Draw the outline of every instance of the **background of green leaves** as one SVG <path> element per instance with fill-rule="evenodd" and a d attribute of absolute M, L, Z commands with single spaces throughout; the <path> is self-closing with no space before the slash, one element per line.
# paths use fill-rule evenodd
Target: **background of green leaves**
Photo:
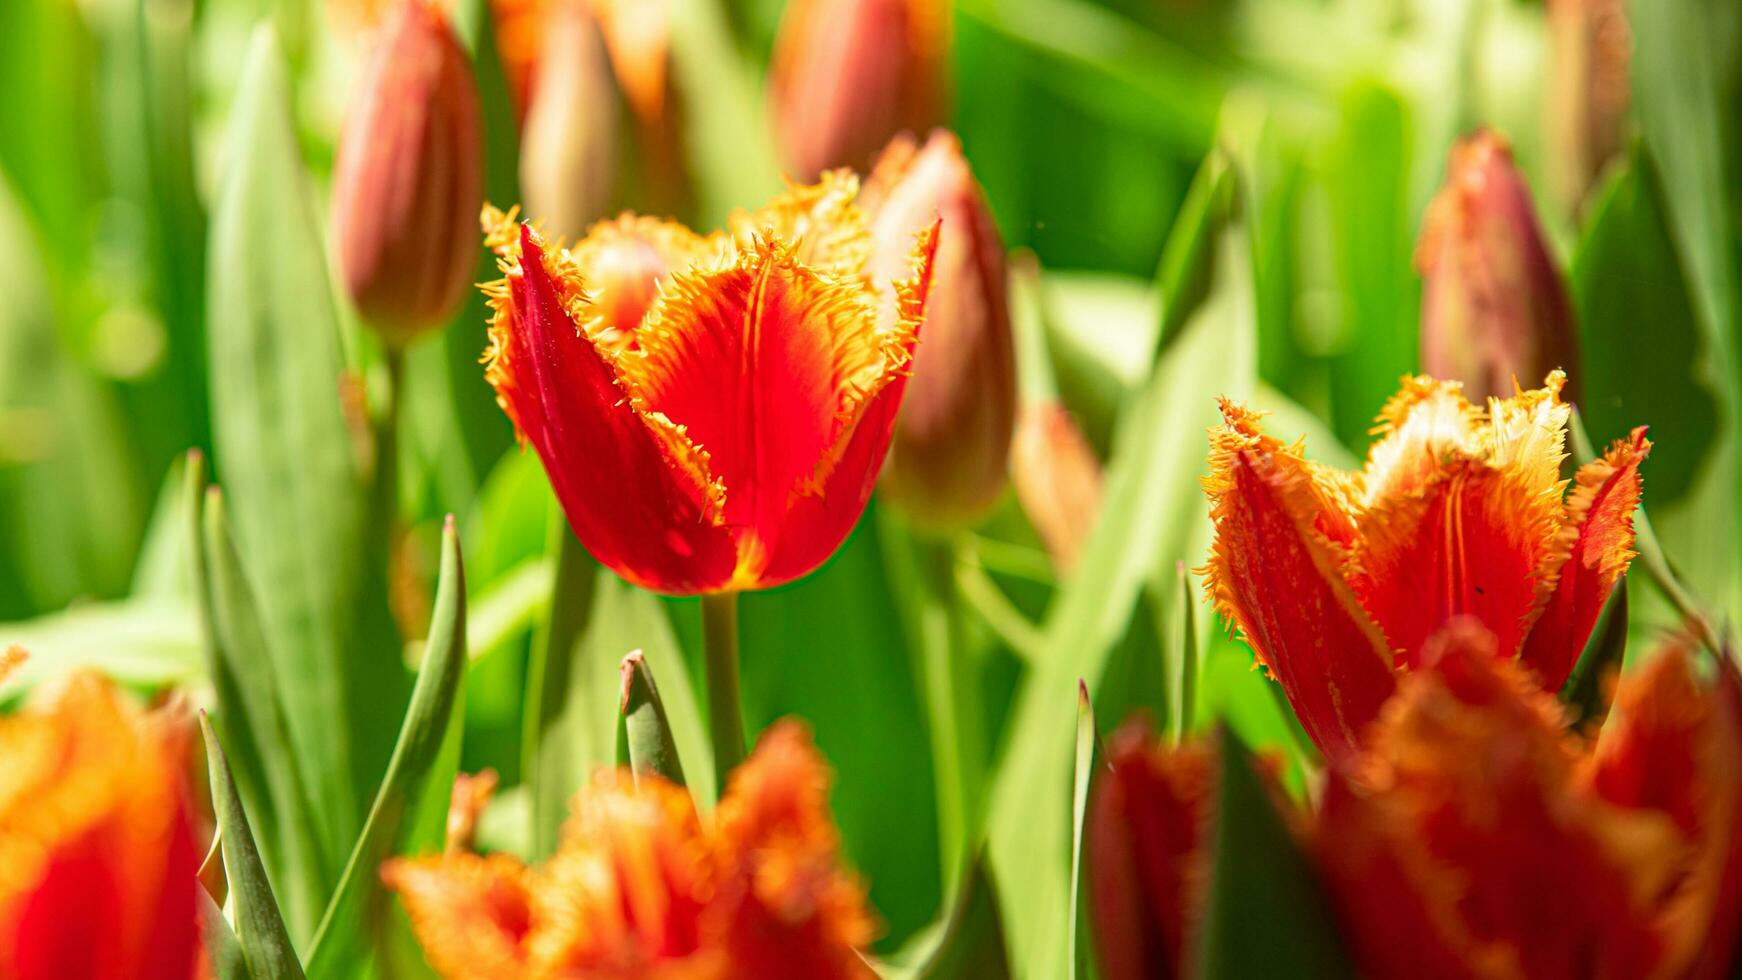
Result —
<path fill-rule="evenodd" d="M 1494 0 L 956 0 L 952 118 L 1010 247 L 1032 251 L 1041 271 L 1013 276 L 1025 398 L 1063 397 L 1107 459 L 1107 509 L 1075 578 L 1057 582 L 1013 501 L 959 547 L 954 575 L 1004 604 L 975 602 L 964 645 L 985 717 L 968 753 L 970 813 L 986 816 L 986 850 L 951 917 L 945 856 L 967 854 L 971 819 L 939 822 L 924 688 L 924 556 L 896 518 L 874 506 L 841 554 L 810 580 L 743 601 L 747 722 L 803 715 L 838 773 L 833 801 L 851 860 L 869 876 L 892 962 L 922 968 L 932 941 L 949 938 L 935 971 L 1059 976 L 1071 951 L 1070 848 L 1076 680 L 1086 680 L 1103 730 L 1138 705 L 1168 716 L 1168 672 L 1190 651 L 1201 664 L 1193 717 L 1224 720 L 1252 747 L 1295 753 L 1292 721 L 1178 571 L 1201 563 L 1210 531 L 1198 482 L 1216 394 L 1252 400 L 1322 461 L 1347 463 L 1398 376 L 1415 368 L 1418 285 L 1410 254 L 1453 138 L 1481 123 L 1508 135 L 1566 270 L 1581 322 L 1585 423 L 1599 445 L 1641 422 L 1653 426 L 1646 500 L 1663 551 L 1684 584 L 1721 619 L 1742 613 L 1737 459 L 1742 336 L 1742 6 L 1722 0 L 1634 0 L 1633 141 L 1579 216 L 1545 194 L 1543 3 Z M 387 914 L 372 881 L 346 874 L 352 856 L 428 846 L 452 768 L 496 767 L 507 789 L 485 821 L 485 842 L 534 854 L 551 847 L 564 800 L 591 766 L 617 758 L 616 659 L 640 646 L 659 677 L 692 786 L 712 796 L 700 710 L 698 604 L 640 594 L 605 573 L 554 574 L 565 539 L 536 459 L 519 454 L 476 364 L 484 325 L 480 300 L 410 356 L 399 513 L 413 525 L 409 584 L 387 582 L 382 542 L 365 527 L 367 485 L 336 390 L 343 374 L 379 395 L 379 351 L 334 293 L 326 251 L 325 187 L 354 54 L 319 0 L 7 0 L 0 10 L 0 638 L 36 653 L 5 696 L 83 663 L 144 689 L 189 684 L 210 705 L 292 944 L 314 975 L 417 963 L 391 919 L 315 941 L 332 896 Z M 778 187 L 760 87 L 781 0 L 674 0 L 673 59 L 700 224 Z M 479 58 L 492 201 L 515 201 L 515 135 L 481 0 L 459 0 L 455 21 Z M 1652 580 L 1634 572 L 1628 632 L 1641 639 L 1677 618 Z M 441 638 L 401 637 L 389 614 L 390 583 Z M 436 592 L 438 569 L 464 544 L 465 595 Z M 380 787 L 396 743 L 423 768 Z M 464 683 L 429 688 L 462 639 Z M 543 650 L 543 708 L 527 713 L 522 695 Z M 426 733 L 408 746 L 415 665 Z"/>

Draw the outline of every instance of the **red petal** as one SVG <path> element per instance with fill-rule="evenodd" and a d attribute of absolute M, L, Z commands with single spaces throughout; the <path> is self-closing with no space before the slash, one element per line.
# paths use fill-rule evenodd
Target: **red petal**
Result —
<path fill-rule="evenodd" d="M 1609 593 L 1627 569 L 1634 555 L 1633 517 L 1641 492 L 1639 465 L 1651 450 L 1643 427 L 1634 429 L 1629 438 L 1617 442 L 1603 457 L 1580 468 L 1573 493 L 1568 497 L 1562 546 L 1569 549 L 1553 592 L 1526 640 L 1521 657 L 1553 688 L 1563 683 L 1580 656 Z"/>
<path fill-rule="evenodd" d="M 530 226 L 520 227 L 518 266 L 510 271 L 506 288 L 493 299 L 499 314 L 491 329 L 494 346 L 488 375 L 505 410 L 542 459 L 557 496 L 577 537 L 594 557 L 633 583 L 662 592 L 689 593 L 716 590 L 730 579 L 735 558 L 731 534 L 709 518 L 715 501 L 704 455 L 691 450 L 686 456 L 682 432 L 661 431 L 630 408 L 608 357 L 580 333 L 568 310 L 579 290 L 563 257 L 548 257 Z M 513 267 L 515 255 L 509 248 L 505 260 Z"/>
<path fill-rule="evenodd" d="M 1551 548 L 1558 512 L 1551 499 L 1505 472 L 1468 459 L 1449 464 L 1418 491 L 1383 502 L 1360 517 L 1361 537 L 1351 583 L 1361 602 L 1383 629 L 1392 647 L 1400 652 L 1400 664 L 1414 667 L 1426 640 L 1457 616 L 1473 616 L 1494 633 L 1502 656 L 1516 651 L 1524 637 L 1524 622 L 1536 603 L 1538 570 Z"/>
<path fill-rule="evenodd" d="M 1225 425 L 1212 433 L 1211 474 L 1205 484 L 1213 503 L 1216 538 L 1206 585 L 1225 618 L 1238 626 L 1259 659 L 1279 682 L 1307 732 L 1326 754 L 1340 758 L 1353 751 L 1363 730 L 1395 687 L 1390 650 L 1343 578 L 1341 550 L 1321 528 L 1345 526 L 1347 521 L 1301 456 L 1257 431 L 1255 416 L 1224 402 Z"/>

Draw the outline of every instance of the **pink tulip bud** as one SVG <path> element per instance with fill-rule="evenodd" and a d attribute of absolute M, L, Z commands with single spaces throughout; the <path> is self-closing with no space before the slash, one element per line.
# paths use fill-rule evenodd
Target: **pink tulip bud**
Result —
<path fill-rule="evenodd" d="M 1421 324 L 1421 358 L 1425 372 L 1443 379 L 1462 381 L 1468 398 L 1510 397 L 1517 382 L 1531 384 L 1560 368 L 1576 376 L 1577 349 L 1572 310 L 1565 288 L 1538 226 L 1529 191 L 1513 162 L 1504 139 L 1481 131 L 1453 148 L 1447 181 L 1429 206 L 1416 256 L 1417 267 L 1425 278 Z"/>
<path fill-rule="evenodd" d="M 1017 498 L 1061 575 L 1074 570 L 1099 514 L 1102 495 L 1102 470 L 1094 451 L 1065 408 L 1057 402 L 1025 406 L 1018 415 L 1012 449 L 1011 473 Z"/>
<path fill-rule="evenodd" d="M 1631 34 L 1623 0 L 1552 0 L 1548 4 L 1551 52 L 1549 84 L 1546 89 L 1550 164 L 1555 190 L 1567 212 L 1574 214 L 1606 164 L 1622 147 L 1625 117 L 1630 101 Z"/>
<path fill-rule="evenodd" d="M 1014 355 L 1007 296 L 1005 250 L 982 195 L 954 136 L 939 130 L 920 148 L 903 136 L 883 154 L 863 198 L 872 215 L 873 277 L 894 276 L 909 265 L 914 237 L 935 221 L 941 222 L 928 311 L 882 480 L 884 495 L 924 528 L 945 529 L 972 524 L 992 506 L 1005 486 L 1015 404 Z"/>
<path fill-rule="evenodd" d="M 332 211 L 334 247 L 343 285 L 364 319 L 392 345 L 403 345 L 419 332 L 441 324 L 459 308 L 476 266 L 475 222 L 482 203 L 482 148 L 478 99 L 469 64 L 439 7 L 430 0 L 404 0 L 386 19 L 370 62 L 358 82 L 339 145 L 334 176 Z"/>
<path fill-rule="evenodd" d="M 792 176 L 807 181 L 829 167 L 847 166 L 862 170 L 891 138 L 903 130 L 921 132 L 942 121 L 944 59 L 947 46 L 948 5 L 935 0 L 793 0 L 787 8 L 775 46 L 771 76 L 773 116 L 782 157 Z"/>
<path fill-rule="evenodd" d="M 599 25 L 581 0 L 568 0 L 551 11 L 522 135 L 520 177 L 529 216 L 558 236 L 579 240 L 592 222 L 604 217 L 609 208 L 616 168 L 618 96 Z"/>

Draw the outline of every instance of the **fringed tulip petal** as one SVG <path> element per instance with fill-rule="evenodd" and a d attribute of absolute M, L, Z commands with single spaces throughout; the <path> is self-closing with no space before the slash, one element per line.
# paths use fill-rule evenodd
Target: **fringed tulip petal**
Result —
<path fill-rule="evenodd" d="M 430 966 L 444 977 L 473 977 L 499 980 L 528 975 L 526 942 L 533 925 L 527 869 L 511 857 L 496 855 L 486 857 L 463 853 L 434 857 L 393 860 L 381 869 L 384 883 L 399 894 Z"/>
<path fill-rule="evenodd" d="M 1734 669 L 1724 666 L 1716 683 L 1702 682 L 1696 675 L 1693 640 L 1682 635 L 1621 681 L 1614 705 L 1590 759 L 1590 785 L 1595 795 L 1615 805 L 1666 814 L 1693 848 L 1681 870 L 1669 876 L 1672 884 L 1658 900 L 1666 948 L 1664 976 L 1717 976 L 1734 959 L 1742 917 L 1742 721 L 1742 702 Z"/>
<path fill-rule="evenodd" d="M 705 591 L 720 587 L 731 578 L 736 554 L 730 533 L 717 523 L 721 491 L 707 470 L 707 455 L 685 439 L 682 429 L 649 421 L 623 407 L 629 393 L 620 386 L 612 357 L 579 332 L 574 315 L 586 302 L 574 268 L 564 255 L 548 256 L 533 229 L 522 225 L 515 242 L 499 245 L 507 285 L 493 296 L 492 346 L 486 375 L 497 391 L 498 400 L 524 437 L 546 462 L 546 471 L 575 533 L 593 556 L 637 584 L 665 591 Z"/>
<path fill-rule="evenodd" d="M 1617 442 L 1603 457 L 1580 468 L 1567 503 L 1561 542 L 1565 560 L 1559 567 L 1557 580 L 1525 644 L 1522 655 L 1525 662 L 1539 672 L 1545 685 L 1557 689 L 1575 666 L 1607 598 L 1635 556 L 1633 514 L 1639 502 L 1642 485 L 1639 467 L 1651 448 L 1643 427 L 1637 429 L 1626 439 Z"/>
<path fill-rule="evenodd" d="M 1296 451 L 1259 432 L 1255 416 L 1224 401 L 1224 425 L 1212 432 L 1211 475 L 1205 480 L 1217 533 L 1205 584 L 1225 619 L 1237 626 L 1261 662 L 1280 683 L 1307 732 L 1333 758 L 1353 752 L 1363 727 L 1374 718 L 1394 687 L 1390 649 L 1343 577 L 1343 553 L 1318 527 L 1345 523 L 1334 501 Z"/>
<path fill-rule="evenodd" d="M 715 819 L 720 869 L 717 939 L 728 950 L 735 977 L 874 978 L 875 974 L 859 954 L 876 934 L 877 924 L 866 907 L 866 888 L 858 878 L 840 867 L 838 835 L 828 809 L 830 775 L 801 723 L 779 722 L 764 734 L 751 758 L 734 773 Z"/>
<path fill-rule="evenodd" d="M 1467 459 L 1451 465 L 1414 493 L 1371 509 L 1360 518 L 1361 540 L 1356 553 L 1359 571 L 1350 578 L 1361 603 L 1382 627 L 1392 647 L 1400 651 L 1400 664 L 1413 667 L 1426 640 L 1456 616 L 1474 615 L 1495 632 L 1501 652 L 1515 652 L 1523 640 L 1526 620 L 1537 604 L 1535 582 L 1558 529 L 1558 504 L 1500 471 Z"/>
<path fill-rule="evenodd" d="M 1493 638 L 1472 620 L 1459 620 L 1429 646 L 1420 670 L 1404 681 L 1370 736 L 1369 749 L 1351 770 L 1333 771 L 1322 812 L 1319 839 L 1324 864 L 1365 973 L 1375 976 L 1461 975 L 1548 978 L 1647 976 L 1658 955 L 1657 940 L 1642 913 L 1654 881 L 1640 870 L 1641 857 L 1674 845 L 1673 828 L 1663 816 L 1592 803 L 1578 793 L 1574 777 L 1578 746 L 1565 733 L 1561 708 L 1515 661 L 1496 657 Z"/>
<path fill-rule="evenodd" d="M 191 803 L 185 781 L 189 729 L 183 717 L 137 711 L 95 674 L 78 673 L 51 701 L 0 721 L 0 935 L 0 976 L 22 980 L 54 980 L 72 977 L 136 977 L 151 980 L 189 980 L 202 970 L 197 871 L 202 857 L 191 827 Z"/>

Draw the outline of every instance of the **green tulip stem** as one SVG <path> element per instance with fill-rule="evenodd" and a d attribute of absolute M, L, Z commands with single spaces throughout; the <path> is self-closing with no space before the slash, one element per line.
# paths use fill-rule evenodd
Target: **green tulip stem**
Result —
<path fill-rule="evenodd" d="M 740 695 L 740 662 L 737 606 L 738 592 L 721 592 L 701 597 L 710 732 L 714 758 L 717 791 L 723 793 L 730 773 L 745 757 L 745 734 Z"/>

